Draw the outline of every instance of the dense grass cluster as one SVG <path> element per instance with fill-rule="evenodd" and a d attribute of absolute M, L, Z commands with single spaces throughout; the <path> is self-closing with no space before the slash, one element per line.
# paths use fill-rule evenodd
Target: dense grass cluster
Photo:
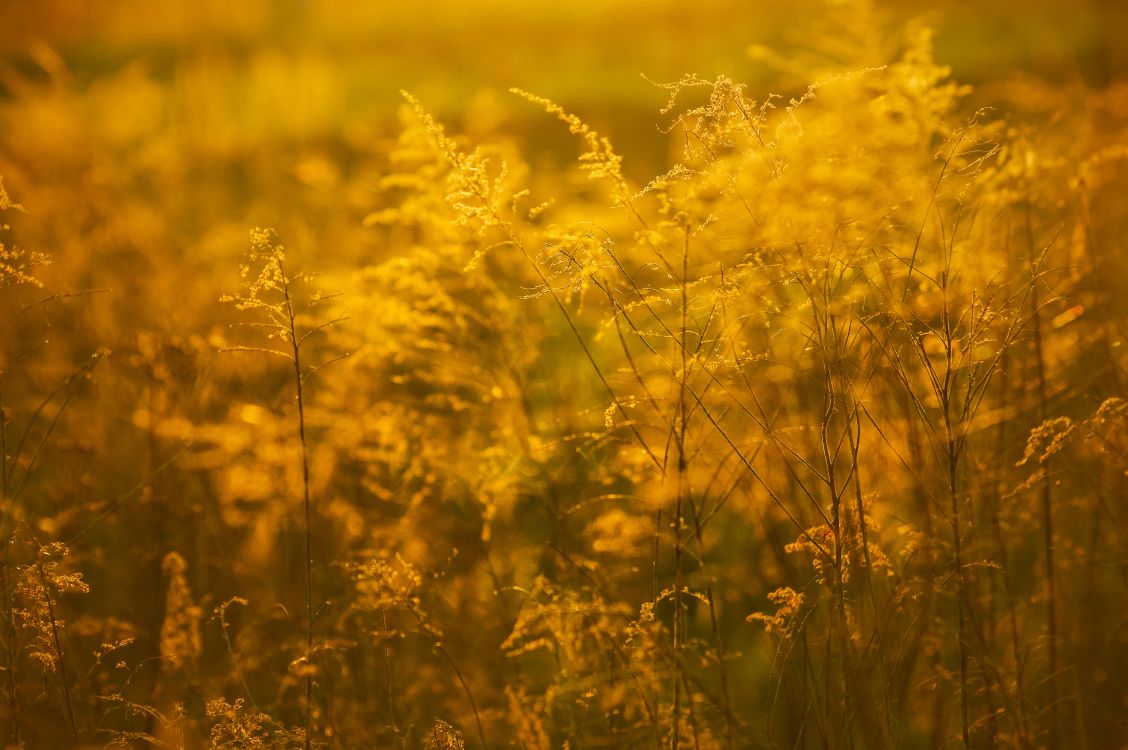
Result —
<path fill-rule="evenodd" d="M 721 76 L 656 83 L 667 103 L 654 115 L 670 156 L 654 176 L 639 181 L 630 151 L 560 104 L 524 90 L 474 101 L 458 127 L 443 124 L 416 95 L 404 94 L 396 127 L 297 144 L 272 160 L 180 121 L 157 80 L 138 68 L 83 84 L 46 47 L 35 73 L 5 69 L 0 148 L 0 471 L 3 519 L 2 734 L 9 747 L 314 748 L 1044 748 L 1128 747 L 1128 389 L 1125 161 L 1128 156 L 1127 90 L 1021 79 L 981 92 L 951 80 L 922 24 L 893 27 L 865 3 L 833 3 L 814 48 L 790 56 L 778 95 Z M 218 203 L 239 198 L 261 225 L 209 224 Z"/>

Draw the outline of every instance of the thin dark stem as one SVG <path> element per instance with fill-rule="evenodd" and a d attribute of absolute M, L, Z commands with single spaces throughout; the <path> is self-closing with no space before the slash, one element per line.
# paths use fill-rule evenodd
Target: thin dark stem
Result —
<path fill-rule="evenodd" d="M 966 586 L 963 557 L 958 478 L 958 466 L 962 446 L 960 437 L 957 433 L 960 415 L 953 415 L 955 379 L 953 359 L 953 349 L 955 337 L 947 286 L 948 275 L 945 271 L 943 290 L 944 295 L 942 340 L 944 346 L 945 364 L 942 383 L 937 389 L 943 411 L 950 519 L 953 538 L 953 563 L 956 594 L 960 685 L 960 703 L 962 742 L 966 750 L 971 750 L 969 710 L 969 690 L 968 669 L 969 659 L 967 635 Z"/>
<path fill-rule="evenodd" d="M 309 464 L 305 428 L 303 388 L 303 375 L 301 367 L 300 350 L 301 339 L 296 335 L 295 315 L 289 292 L 289 281 L 282 285 L 285 301 L 285 310 L 289 325 L 289 340 L 291 344 L 298 412 L 298 425 L 302 464 L 305 549 L 305 584 L 306 630 L 304 663 L 305 679 L 305 750 L 310 750 L 312 729 L 313 659 L 313 588 L 312 584 L 313 566 Z M 283 272 L 281 260 L 277 260 L 279 271 L 283 279 L 287 278 Z"/>
<path fill-rule="evenodd" d="M 1058 704 L 1059 698 L 1057 606 L 1054 571 L 1054 522 L 1051 474 L 1050 461 L 1048 457 L 1042 461 L 1047 477 L 1041 484 L 1041 500 L 1043 520 L 1043 543 L 1045 560 L 1044 584 L 1046 600 L 1049 670 L 1048 684 L 1049 690 L 1049 750 L 1057 750 L 1059 745 L 1058 734 Z M 1047 406 L 1048 392 L 1041 320 L 1041 310 L 1038 279 L 1035 273 L 1034 259 L 1031 258 L 1032 281 L 1031 298 L 1032 313 L 1031 322 L 1034 343 L 1040 420 L 1045 421 L 1048 416 Z M 1028 200 L 1025 209 L 1025 226 L 1030 252 L 1034 252 L 1034 243 L 1030 205 Z"/>
<path fill-rule="evenodd" d="M 11 571 L 10 522 L 12 511 L 12 500 L 9 496 L 9 479 L 7 445 L 7 415 L 3 405 L 3 381 L 0 373 L 0 499 L 3 503 L 3 519 L 1 528 L 3 552 L 3 584 L 5 611 L 5 644 L 6 691 L 9 711 L 8 742 L 17 747 L 21 746 L 21 734 L 19 704 L 16 691 L 16 671 L 15 667 L 16 645 L 16 633 L 10 571 Z"/>
<path fill-rule="evenodd" d="M 435 647 L 448 663 L 457 678 L 470 705 L 474 715 L 476 727 L 483 750 L 488 749 L 488 745 L 481 720 L 480 713 L 472 692 L 460 669 L 444 647 L 438 645 Z"/>
<path fill-rule="evenodd" d="M 478 706 L 468 683 L 464 677 L 462 672 L 453 658 L 442 644 L 441 632 L 431 625 L 428 619 L 418 607 L 408 601 L 405 605 L 409 613 L 414 617 L 421 627 L 422 631 L 433 639 L 433 648 L 441 655 L 451 668 L 456 678 L 459 682 L 474 714 L 476 727 L 483 750 L 488 750 L 488 745 Z"/>
<path fill-rule="evenodd" d="M 219 621 L 222 635 L 226 649 L 244 692 L 252 708 L 258 711 L 258 705 L 247 681 L 245 674 L 235 653 L 226 619 L 226 612 L 229 606 L 234 603 L 246 605 L 248 601 L 235 597 L 216 608 L 216 617 Z"/>
<path fill-rule="evenodd" d="M 962 556 L 961 524 L 960 519 L 957 480 L 958 460 L 954 438 L 950 436 L 948 440 L 948 477 L 950 508 L 954 550 L 954 573 L 956 589 L 959 659 L 960 671 L 960 703 L 962 726 L 962 741 L 967 750 L 971 749 L 970 738 L 968 674 L 967 624 L 964 604 L 965 586 Z"/>
<path fill-rule="evenodd" d="M 683 231 L 685 237 L 682 258 L 682 276 L 680 285 L 681 303 L 681 329 L 678 349 L 681 355 L 681 367 L 678 379 L 678 417 L 675 437 L 677 453 L 677 485 L 674 518 L 674 531 L 675 583 L 673 597 L 674 616 L 673 621 L 673 706 L 672 749 L 678 750 L 680 742 L 680 721 L 681 699 L 680 684 L 682 666 L 681 655 L 685 637 L 682 608 L 682 590 L 684 586 L 682 525 L 683 508 L 687 491 L 686 431 L 687 408 L 686 389 L 688 358 L 688 349 L 686 345 L 686 334 L 688 326 L 688 300 L 687 281 L 689 245 L 689 235 L 688 226 L 684 226 Z"/>

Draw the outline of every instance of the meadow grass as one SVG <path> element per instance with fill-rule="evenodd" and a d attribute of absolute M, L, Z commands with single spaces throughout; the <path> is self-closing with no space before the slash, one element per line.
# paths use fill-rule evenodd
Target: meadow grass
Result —
<path fill-rule="evenodd" d="M 332 748 L 1023 748 L 1124 747 L 1125 533 L 1125 279 L 1117 255 L 1126 228 L 1121 168 L 1128 150 L 1123 88 L 1015 79 L 1005 93 L 962 86 L 935 57 L 932 31 L 920 22 L 898 25 L 870 2 L 832 3 L 793 61 L 757 46 L 756 57 L 786 67 L 775 93 L 725 74 L 636 84 L 666 100 L 653 117 L 669 155 L 643 179 L 630 142 L 528 86 L 468 102 L 462 119 L 420 93 L 403 93 L 394 128 L 351 129 L 332 140 L 344 105 L 310 73 L 311 107 L 270 125 L 266 104 L 245 130 L 159 124 L 171 90 L 195 91 L 198 69 L 166 85 L 139 69 L 77 83 L 49 48 L 36 52 L 44 77 L 5 70 L 4 120 L 40 123 L 22 144 L 59 143 L 53 162 L 30 151 L 2 158 L 0 262 L 0 473 L 3 507 L 3 730 L 9 747 Z M 70 148 L 80 112 L 99 112 L 96 140 L 121 162 Z M 249 144 L 275 125 L 290 134 L 275 156 Z M 218 206 L 245 199 L 257 221 L 234 220 Z M 134 105 L 141 119 L 110 117 L 113 101 Z M 271 91 L 275 67 L 248 68 Z M 57 203 L 73 213 L 73 223 L 50 221 Z"/>

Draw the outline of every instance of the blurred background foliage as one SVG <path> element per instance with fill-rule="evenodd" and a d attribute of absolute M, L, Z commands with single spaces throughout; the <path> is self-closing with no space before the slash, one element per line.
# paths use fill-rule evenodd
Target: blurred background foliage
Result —
<path fill-rule="evenodd" d="M 309 381 L 316 601 L 316 741 L 334 747 L 880 747 L 975 747 L 1125 747 L 1123 432 L 1125 386 L 1124 145 L 1128 140 L 1128 4 L 1111 0 L 885 2 L 704 0 L 528 1 L 196 0 L 0 1 L 0 155 L 6 243 L 52 259 L 0 282 L 0 402 L 5 410 L 5 598 L 5 740 L 29 746 L 293 747 L 302 745 L 303 530 L 292 374 L 270 358 L 220 350 L 258 341 L 231 304 L 251 227 L 275 226 L 315 303 L 297 325 L 334 324 L 307 349 L 311 365 L 334 361 Z M 975 319 L 994 304 L 1020 322 L 1018 337 L 997 319 L 962 344 L 1007 352 L 964 459 L 968 580 L 953 584 L 951 519 L 941 502 L 928 364 L 945 360 L 935 341 L 915 365 L 891 358 L 957 302 Z M 848 226 L 901 258 L 923 243 L 920 273 L 949 278 L 931 251 L 957 258 L 957 291 L 916 288 L 912 268 L 888 272 L 905 294 L 843 293 L 817 291 L 835 267 L 838 230 Z M 857 404 L 873 398 L 865 451 L 846 464 L 867 483 L 854 509 L 835 514 L 836 564 L 818 557 L 830 505 L 816 488 L 821 450 L 811 428 L 860 429 Z M 852 376 L 824 376 L 812 350 L 811 310 L 873 325 L 876 304 L 888 333 L 833 353 Z M 578 131 L 508 91 L 513 86 L 553 100 L 614 143 L 623 172 L 594 159 L 610 187 L 576 166 Z M 671 375 L 668 350 L 679 314 L 725 323 L 722 346 Z M 752 129 L 725 133 L 717 112 L 775 94 L 773 157 Z M 1043 486 L 1055 488 L 1061 631 L 1046 613 Z M 651 444 L 673 454 L 678 422 L 693 454 L 685 494 L 652 469 Z M 694 264 L 664 280 L 647 252 L 684 241 L 690 219 L 702 228 Z M 950 193 L 935 172 L 959 132 L 999 160 L 986 165 L 965 152 Z M 697 388 L 734 442 L 721 441 L 703 416 L 667 413 L 678 389 Z M 964 242 L 944 239 L 965 200 L 977 217 Z M 693 503 L 698 528 L 669 524 L 675 503 Z M 636 215 L 621 209 L 629 185 L 651 187 Z M 640 272 L 644 292 L 603 254 L 615 250 Z M 1050 281 L 1031 270 L 1041 246 L 1053 246 Z M 960 682 L 957 641 L 972 649 L 971 677 Z M 1036 295 L 981 302 L 995 285 Z M 970 613 L 976 635 L 955 632 L 955 611 Z M 669 112 L 670 83 L 696 73 Z M 740 466 L 744 454 L 764 473 L 761 487 Z M 971 721 L 958 719 L 959 694 L 973 697 Z M 875 384 L 864 397 L 851 390 L 863 371 Z M 602 383 L 584 356 L 607 365 Z"/>
<path fill-rule="evenodd" d="M 708 0 L 691 6 L 674 0 L 560 3 L 491 1 L 469 4 L 439 2 L 410 7 L 387 3 L 280 0 L 168 2 L 157 13 L 144 3 L 120 0 L 79 3 L 47 0 L 0 6 L 0 171 L 35 213 L 25 244 L 61 254 L 98 252 L 98 264 L 62 263 L 53 271 L 95 275 L 155 262 L 152 247 L 166 247 L 182 274 L 125 274 L 125 284 L 147 286 L 114 298 L 145 294 L 147 314 L 167 327 L 188 313 L 181 301 L 207 298 L 208 294 L 169 294 L 163 285 L 213 285 L 208 269 L 234 251 L 248 225 L 275 225 L 296 244 L 333 248 L 330 258 L 373 250 L 355 218 L 364 215 L 382 144 L 395 137 L 400 89 L 414 92 L 437 116 L 471 137 L 489 132 L 519 136 L 527 160 L 560 166 L 573 152 L 568 135 L 506 93 L 514 85 L 557 101 L 630 150 L 623 169 L 642 184 L 670 162 L 671 141 L 655 125 L 665 94 L 639 77 L 666 83 L 691 72 L 710 79 L 722 73 L 759 91 L 792 96 L 835 65 L 883 64 L 896 53 L 886 32 L 912 21 L 934 26 L 936 56 L 959 82 L 976 86 L 969 103 L 1021 108 L 1045 105 L 1045 88 L 1053 86 L 1054 104 L 1085 107 L 1086 91 L 1120 88 L 1128 57 L 1120 36 L 1128 11 L 1115 0 L 1004 2 L 879 3 L 863 23 L 873 25 L 866 61 L 857 59 L 857 32 L 822 0 L 773 3 Z"/>

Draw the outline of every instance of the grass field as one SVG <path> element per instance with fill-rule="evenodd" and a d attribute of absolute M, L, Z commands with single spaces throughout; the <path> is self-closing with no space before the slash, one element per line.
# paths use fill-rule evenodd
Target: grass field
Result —
<path fill-rule="evenodd" d="M 0 3 L 0 584 L 0 747 L 448 749 L 1039 748 L 1128 748 L 1128 263 L 1128 71 L 1122 3 L 805 0 L 782 4 L 726 0 L 424 2 L 44 0 Z"/>

